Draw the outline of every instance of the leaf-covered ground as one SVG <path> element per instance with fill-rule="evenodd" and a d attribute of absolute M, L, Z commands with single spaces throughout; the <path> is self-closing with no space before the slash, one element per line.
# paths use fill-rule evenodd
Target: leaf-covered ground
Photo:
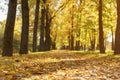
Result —
<path fill-rule="evenodd" d="M 52 52 L 39 53 L 35 53 L 26 55 L 10 57 L 0 57 L 0 80 L 120 80 L 120 57 L 118 56 L 109 55 L 101 54 L 88 54 L 76 52 L 66 51 L 50 51 Z"/>

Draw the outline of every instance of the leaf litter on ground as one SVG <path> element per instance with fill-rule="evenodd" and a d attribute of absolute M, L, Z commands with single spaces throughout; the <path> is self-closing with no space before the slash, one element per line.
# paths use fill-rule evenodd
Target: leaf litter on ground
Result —
<path fill-rule="evenodd" d="M 120 78 L 120 56 L 107 55 L 93 54 L 82 54 L 70 51 L 58 50 L 59 51 L 54 51 L 42 53 L 34 53 L 20 56 L 6 57 L 0 57 L 0 80 L 119 80 Z"/>

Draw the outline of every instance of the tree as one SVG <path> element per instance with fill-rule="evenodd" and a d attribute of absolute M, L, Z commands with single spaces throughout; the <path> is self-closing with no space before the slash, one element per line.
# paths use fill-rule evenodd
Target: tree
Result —
<path fill-rule="evenodd" d="M 8 10 L 7 19 L 5 27 L 4 38 L 3 47 L 3 51 L 2 56 L 12 56 L 13 54 L 13 35 L 15 22 L 16 14 L 16 12 L 17 0 L 9 0 Z"/>
<path fill-rule="evenodd" d="M 50 32 L 51 20 L 52 20 L 49 14 L 49 6 L 50 5 L 46 4 L 46 14 L 45 12 L 46 16 L 46 21 L 45 34 L 45 50 L 48 51 L 51 49 L 51 41 Z"/>
<path fill-rule="evenodd" d="M 114 54 L 117 55 L 115 54 L 120 54 L 120 0 L 116 0 L 117 4 L 117 25 L 115 35 L 115 45 Z"/>
<path fill-rule="evenodd" d="M 71 26 L 70 39 L 70 45 L 69 45 L 71 50 L 74 50 L 74 11 L 73 13 L 74 9 L 74 5 L 73 4 L 72 9 L 70 12 L 71 14 Z"/>
<path fill-rule="evenodd" d="M 22 6 L 22 29 L 21 38 L 20 51 L 19 53 L 22 54 L 27 54 L 28 52 L 28 40 L 29 26 L 29 11 L 28 4 L 28 0 L 21 0 L 22 4 L 21 2 Z"/>
<path fill-rule="evenodd" d="M 35 15 L 34 26 L 33 39 L 33 52 L 36 52 L 37 42 L 37 35 L 38 23 L 39 19 L 38 21 L 39 17 L 39 10 L 40 0 L 36 0 L 36 6 Z"/>
<path fill-rule="evenodd" d="M 104 38 L 104 35 L 102 22 L 102 0 L 99 0 L 99 43 L 100 53 L 105 53 Z"/>
<path fill-rule="evenodd" d="M 45 36 L 45 30 L 44 32 L 45 28 L 45 6 L 42 5 L 41 13 L 41 17 L 40 22 L 41 20 L 40 31 L 40 38 L 39 47 L 39 51 L 44 51 L 45 49 L 45 44 L 44 40 Z M 45 0 L 43 0 L 43 4 L 45 5 Z"/>

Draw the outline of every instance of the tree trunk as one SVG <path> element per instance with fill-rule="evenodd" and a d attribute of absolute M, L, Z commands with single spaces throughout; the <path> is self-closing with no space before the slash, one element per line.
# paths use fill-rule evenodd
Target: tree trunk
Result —
<path fill-rule="evenodd" d="M 114 50 L 114 34 L 113 27 L 111 27 L 112 39 L 112 50 Z"/>
<path fill-rule="evenodd" d="M 28 0 L 21 0 L 22 4 L 22 30 L 21 39 L 20 50 L 20 54 L 27 54 L 28 52 L 28 41 L 29 27 L 29 11 L 28 4 Z"/>
<path fill-rule="evenodd" d="M 120 0 L 117 0 L 117 26 L 115 34 L 115 45 L 114 54 L 117 55 L 115 54 L 120 54 Z"/>
<path fill-rule="evenodd" d="M 48 51 L 51 49 L 51 42 L 50 31 L 51 21 L 49 17 L 50 17 L 48 14 L 49 6 L 47 4 L 46 9 L 46 21 L 45 34 L 45 50 Z"/>
<path fill-rule="evenodd" d="M 37 46 L 37 35 L 38 23 L 39 14 L 39 10 L 40 0 L 36 0 L 36 4 L 35 17 L 34 26 L 33 39 L 33 52 L 36 52 Z"/>
<path fill-rule="evenodd" d="M 80 40 L 76 41 L 76 43 L 75 50 L 79 50 L 80 48 Z"/>
<path fill-rule="evenodd" d="M 71 48 L 69 49 L 74 50 L 74 33 L 73 35 L 74 29 L 74 15 L 73 8 L 74 10 L 74 5 L 72 6 L 71 17 L 71 37 L 70 35 L 71 41 L 70 40 L 71 44 Z"/>
<path fill-rule="evenodd" d="M 53 50 L 58 49 L 56 47 L 56 43 L 57 33 L 56 33 L 52 42 L 52 48 Z"/>
<path fill-rule="evenodd" d="M 12 56 L 13 54 L 13 35 L 15 22 L 16 12 L 17 0 L 9 0 L 8 10 L 7 19 L 5 27 L 4 37 L 3 46 L 3 51 L 2 56 Z"/>
<path fill-rule="evenodd" d="M 96 41 L 95 36 L 95 29 L 92 29 L 91 33 L 89 34 L 91 34 L 90 37 L 91 46 L 90 50 L 94 51 L 95 49 L 95 39 Z"/>
<path fill-rule="evenodd" d="M 74 50 L 74 37 L 72 33 L 71 38 L 71 42 L 70 40 L 71 44 L 71 48 L 69 49 Z"/>
<path fill-rule="evenodd" d="M 52 42 L 52 48 L 53 50 L 57 49 L 56 46 L 56 42 Z"/>
<path fill-rule="evenodd" d="M 39 51 L 44 51 L 45 49 L 45 40 L 44 42 L 45 34 L 45 8 L 43 7 L 41 11 L 41 19 L 40 32 L 40 40 L 39 47 Z M 45 4 L 45 1 L 44 2 Z"/>
<path fill-rule="evenodd" d="M 102 21 L 102 0 L 99 0 L 99 43 L 100 49 L 100 53 L 105 53 L 104 38 L 103 26 Z"/>
<path fill-rule="evenodd" d="M 71 45 L 71 44 L 70 40 L 71 42 L 70 35 L 70 30 L 68 33 L 68 42 L 69 44 L 68 49 L 70 49 Z"/>

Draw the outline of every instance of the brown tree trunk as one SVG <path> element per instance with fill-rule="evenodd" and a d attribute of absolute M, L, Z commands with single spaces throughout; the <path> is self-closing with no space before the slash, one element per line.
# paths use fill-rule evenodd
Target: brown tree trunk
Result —
<path fill-rule="evenodd" d="M 79 50 L 80 48 L 80 40 L 76 41 L 76 43 L 75 50 Z"/>
<path fill-rule="evenodd" d="M 99 46 L 100 50 L 100 53 L 105 53 L 104 38 L 103 26 L 102 21 L 102 0 L 99 0 L 99 44 L 100 48 Z"/>
<path fill-rule="evenodd" d="M 113 27 L 111 27 L 112 39 L 112 50 L 114 50 L 114 34 Z"/>
<path fill-rule="evenodd" d="M 74 50 L 74 33 L 73 35 L 74 31 L 74 15 L 73 8 L 74 10 L 74 5 L 72 6 L 71 17 L 71 33 L 70 37 L 71 41 L 69 42 L 71 42 L 70 49 L 73 50 Z"/>
<path fill-rule="evenodd" d="M 37 50 L 41 51 L 44 51 L 45 49 L 45 39 L 44 41 L 45 35 L 45 7 L 41 6 L 43 7 L 41 11 L 41 19 L 40 32 L 40 38 L 39 49 Z M 43 0 L 43 1 L 45 5 L 45 0 Z"/>
<path fill-rule="evenodd" d="M 115 54 L 120 54 L 120 0 L 117 0 L 117 26 L 115 34 L 115 45 L 114 54 L 117 55 Z"/>
<path fill-rule="evenodd" d="M 33 52 L 36 52 L 37 46 L 37 34 L 38 24 L 39 14 L 39 10 L 40 0 L 36 0 L 36 4 L 35 17 L 34 26 L 33 39 Z"/>
<path fill-rule="evenodd" d="M 45 34 L 45 50 L 47 51 L 51 49 L 51 43 L 50 30 L 51 21 L 48 14 L 48 10 L 49 10 L 47 5 L 46 12 L 46 21 Z"/>
<path fill-rule="evenodd" d="M 69 42 L 68 49 L 72 48 L 71 47 L 71 43 L 70 40 L 71 42 L 70 35 L 70 30 L 68 33 L 68 44 Z"/>
<path fill-rule="evenodd" d="M 2 56 L 12 56 L 13 54 L 13 35 L 15 22 L 16 12 L 17 0 L 9 0 L 8 10 L 7 19 L 5 27 L 4 37 L 3 46 L 3 51 Z"/>
<path fill-rule="evenodd" d="M 95 36 L 95 29 L 92 29 L 90 37 L 91 46 L 90 50 L 94 51 L 95 49 L 95 39 L 96 41 Z"/>
<path fill-rule="evenodd" d="M 22 54 L 27 54 L 28 52 L 28 41 L 29 27 L 29 11 L 28 4 L 28 0 L 21 0 L 22 4 L 22 31 L 21 38 L 20 51 L 19 53 Z"/>
<path fill-rule="evenodd" d="M 56 47 L 56 43 L 57 33 L 56 33 L 52 42 L 52 48 L 53 50 L 58 49 Z"/>

